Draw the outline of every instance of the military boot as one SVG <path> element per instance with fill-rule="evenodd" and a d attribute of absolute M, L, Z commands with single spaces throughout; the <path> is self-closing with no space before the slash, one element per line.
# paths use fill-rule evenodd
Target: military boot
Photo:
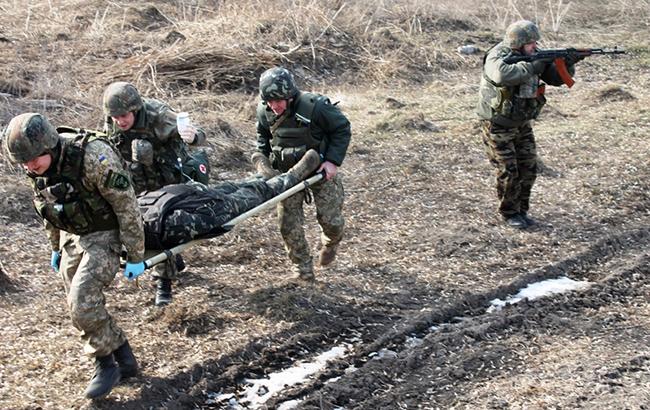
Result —
<path fill-rule="evenodd" d="M 155 306 L 165 306 L 171 303 L 172 299 L 172 287 L 171 283 L 172 283 L 171 279 L 165 278 L 157 278 L 157 286 L 155 302 Z"/>
<path fill-rule="evenodd" d="M 287 172 L 277 176 L 267 181 L 267 183 L 275 192 L 282 192 L 287 190 L 314 173 L 320 164 L 320 155 L 315 150 L 311 149 Z"/>
<path fill-rule="evenodd" d="M 526 212 L 522 212 L 518 215 L 520 216 L 522 220 L 524 220 L 527 226 L 529 227 L 537 225 L 537 221 L 532 218 L 529 217 Z"/>
<path fill-rule="evenodd" d="M 305 179 L 315 172 L 318 167 L 321 163 L 321 159 L 319 153 L 313 149 L 311 149 L 304 154 L 304 155 L 287 173 L 299 181 L 301 181 Z"/>
<path fill-rule="evenodd" d="M 313 266 L 311 262 L 307 264 L 301 265 L 294 265 L 294 274 L 292 278 L 293 279 L 306 282 L 315 282 L 315 276 L 313 270 Z"/>
<path fill-rule="evenodd" d="M 504 216 L 504 220 L 507 225 L 512 228 L 522 230 L 527 228 L 528 226 L 525 220 L 518 214 L 513 214 L 515 215 Z"/>
<path fill-rule="evenodd" d="M 117 365 L 112 354 L 109 355 L 95 358 L 95 372 L 85 392 L 85 397 L 91 399 L 99 399 L 108 395 L 112 389 L 120 380 L 120 369 Z"/>
<path fill-rule="evenodd" d="M 119 366 L 121 375 L 123 379 L 135 376 L 138 371 L 138 364 L 136 359 L 133 353 L 128 341 L 126 341 L 117 349 L 113 352 L 113 354 Z"/>
<path fill-rule="evenodd" d="M 319 258 L 319 266 L 325 266 L 329 265 L 335 260 L 336 256 L 337 246 L 335 245 L 333 246 L 323 246 L 320 251 Z"/>
<path fill-rule="evenodd" d="M 177 272 L 180 272 L 186 269 L 186 265 L 183 258 L 181 254 L 177 254 L 175 257 L 175 264 Z"/>
<path fill-rule="evenodd" d="M 279 174 L 279 172 L 273 169 L 270 161 L 267 156 L 260 152 L 255 152 L 251 157 L 251 161 L 256 171 L 266 180 L 270 179 Z"/>

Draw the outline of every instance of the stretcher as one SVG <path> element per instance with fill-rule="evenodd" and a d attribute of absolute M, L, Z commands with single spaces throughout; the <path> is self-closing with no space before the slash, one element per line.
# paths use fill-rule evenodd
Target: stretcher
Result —
<path fill-rule="evenodd" d="M 303 190 L 316 183 L 324 178 L 324 173 L 321 172 L 301 182 L 289 189 L 252 209 L 245 212 L 225 223 L 222 227 L 224 232 L 230 231 L 234 226 L 250 217 L 274 206 L 283 200 Z M 189 248 L 201 242 L 212 238 L 202 238 L 175 246 L 149 258 L 144 261 L 145 269 L 148 269 L 171 258 Z"/>

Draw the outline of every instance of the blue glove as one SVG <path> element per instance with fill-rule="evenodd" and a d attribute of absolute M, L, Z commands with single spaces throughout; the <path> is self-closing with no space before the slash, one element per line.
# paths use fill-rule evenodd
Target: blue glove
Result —
<path fill-rule="evenodd" d="M 52 268 L 53 268 L 55 272 L 59 272 L 61 257 L 61 253 L 57 251 L 52 251 L 51 256 L 51 260 L 50 264 Z"/>
<path fill-rule="evenodd" d="M 145 266 L 144 262 L 139 262 L 135 263 L 127 262 L 126 265 L 125 270 L 123 274 L 128 280 L 132 280 L 136 278 L 142 274 L 145 270 Z"/>

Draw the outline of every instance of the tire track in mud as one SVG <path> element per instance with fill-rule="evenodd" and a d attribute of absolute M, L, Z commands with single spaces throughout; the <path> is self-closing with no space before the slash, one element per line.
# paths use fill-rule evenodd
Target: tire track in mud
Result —
<path fill-rule="evenodd" d="M 505 342 L 514 334 L 525 333 L 529 335 L 546 334 L 569 337 L 574 335 L 574 320 L 589 310 L 597 310 L 602 307 L 626 303 L 630 299 L 644 296 L 641 287 L 650 284 L 650 256 L 636 257 L 631 265 L 616 271 L 594 284 L 587 290 L 571 295 L 556 295 L 511 306 L 495 314 L 481 315 L 466 319 L 459 323 L 443 324 L 436 331 L 425 336 L 420 345 L 402 350 L 395 357 L 377 361 L 370 361 L 356 372 L 345 376 L 337 382 L 312 390 L 301 405 L 301 409 L 342 407 L 348 409 L 397 407 L 398 402 L 402 408 L 414 408 L 428 402 L 445 409 L 460 405 L 477 405 L 459 398 L 485 381 L 508 373 L 520 374 L 525 365 L 516 348 Z M 640 354 L 604 373 L 604 384 L 617 385 L 616 379 L 623 373 L 643 370 L 650 371 L 650 356 Z M 600 323 L 594 323 L 589 330 L 599 331 Z M 505 402 L 501 407 L 494 408 L 509 408 Z"/>
<path fill-rule="evenodd" d="M 644 248 L 650 243 L 650 227 L 607 236 L 575 256 L 535 270 L 489 292 L 470 294 L 443 306 L 433 308 L 401 322 L 399 317 L 383 317 L 369 307 L 361 308 L 351 316 L 349 308 L 329 299 L 327 294 L 320 295 L 321 301 L 314 301 L 314 307 L 327 306 L 331 311 L 315 313 L 291 328 L 272 337 L 253 341 L 237 352 L 217 360 L 202 362 L 170 379 L 149 379 L 142 387 L 142 394 L 139 400 L 129 402 L 125 408 L 136 408 L 156 402 L 170 409 L 188 407 L 223 409 L 229 408 L 227 402 L 212 403 L 208 400 L 216 393 L 230 393 L 241 395 L 247 378 L 261 378 L 269 373 L 290 367 L 299 360 L 305 360 L 344 342 L 355 347 L 346 357 L 329 363 L 326 369 L 296 387 L 287 388 L 265 404 L 269 408 L 275 408 L 285 401 L 297 399 L 302 401 L 298 408 L 356 408 L 392 406 L 375 397 L 377 392 L 390 390 L 398 378 L 418 370 L 430 357 L 440 387 L 435 391 L 428 390 L 428 395 L 452 395 L 446 388 L 467 378 L 487 377 L 489 368 L 503 366 L 497 361 L 509 355 L 509 348 L 497 347 L 487 353 L 479 350 L 464 355 L 459 353 L 463 346 L 478 346 L 491 334 L 517 329 L 540 320 L 543 315 L 551 314 L 559 308 L 544 300 L 556 300 L 559 296 L 529 303 L 521 302 L 495 314 L 484 313 L 490 301 L 497 298 L 503 299 L 532 283 L 569 274 L 574 278 L 596 282 L 589 290 L 579 293 L 573 300 L 591 298 L 590 305 L 611 303 L 611 299 L 589 297 L 620 281 L 630 281 L 631 274 L 641 269 L 638 264 L 627 270 L 617 271 L 609 277 L 593 276 L 593 268 Z M 394 357 L 373 361 L 370 357 L 383 349 L 394 351 Z M 414 336 L 425 341 L 421 346 L 405 347 L 405 341 Z M 537 306 L 547 304 L 547 309 L 536 309 L 541 313 L 530 316 L 527 312 L 531 303 Z M 446 362 L 449 355 L 462 357 L 453 362 Z M 267 297 L 274 297 L 273 290 L 265 290 Z M 352 365 L 355 372 L 345 374 Z M 635 278 L 636 282 L 648 280 Z M 439 327 L 432 333 L 431 327 Z"/>
<path fill-rule="evenodd" d="M 423 391 L 430 396 L 440 395 L 447 400 L 446 404 L 452 404 L 455 398 L 449 387 L 460 381 L 486 377 L 491 373 L 487 369 L 504 369 L 500 359 L 508 356 L 508 348 L 496 346 L 492 351 L 486 352 L 479 348 L 469 354 L 463 354 L 462 350 L 467 344 L 480 346 L 491 334 L 517 330 L 531 326 L 545 326 L 549 316 L 553 316 L 549 326 L 556 326 L 559 319 L 554 312 L 566 309 L 598 308 L 634 293 L 640 284 L 650 284 L 650 256 L 633 257 L 633 266 L 615 271 L 611 274 L 594 276 L 592 268 L 611 260 L 617 260 L 647 246 L 650 242 L 650 229 L 643 228 L 615 235 L 610 235 L 598 241 L 585 251 L 555 264 L 535 270 L 508 284 L 486 293 L 471 295 L 454 303 L 422 314 L 365 346 L 357 346 L 353 355 L 333 363 L 312 382 L 297 388 L 287 389 L 282 396 L 273 398 L 267 402 L 268 408 L 275 408 L 284 401 L 300 399 L 300 408 L 382 408 L 395 405 L 399 397 L 407 407 L 418 405 L 418 399 L 409 404 L 408 397 L 421 395 Z M 503 299 L 530 284 L 564 275 L 595 282 L 591 287 L 568 298 L 564 295 L 549 296 L 538 301 L 524 301 L 493 314 L 484 313 L 490 301 L 497 298 Z M 424 366 L 437 375 L 436 390 L 432 390 L 429 385 L 410 394 L 403 392 L 391 398 L 373 398 L 375 392 L 382 392 L 382 396 L 404 376 Z M 395 352 L 394 356 L 379 360 L 369 360 L 370 355 L 386 348 Z M 425 339 L 421 346 L 405 347 L 406 340 L 413 336 Z M 459 359 L 449 362 L 447 358 L 454 350 Z M 346 375 L 346 371 L 351 365 L 357 367 L 355 371 Z M 430 364 L 426 358 L 434 358 Z M 340 377 L 334 383 L 327 382 Z"/>

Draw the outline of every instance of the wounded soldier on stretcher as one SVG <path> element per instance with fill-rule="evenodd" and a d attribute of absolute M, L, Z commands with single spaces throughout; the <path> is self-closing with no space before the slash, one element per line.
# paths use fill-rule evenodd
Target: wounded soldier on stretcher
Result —
<path fill-rule="evenodd" d="M 225 182 L 210 188 L 200 184 L 175 184 L 166 186 L 154 191 L 146 191 L 137 198 L 143 216 L 145 235 L 145 248 L 149 250 L 158 250 L 167 249 L 197 239 L 215 237 L 227 231 L 222 226 L 232 219 L 260 205 L 299 183 L 315 172 L 320 164 L 320 156 L 316 151 L 310 150 L 287 172 L 265 181 L 258 178 L 250 179 L 239 182 Z"/>

